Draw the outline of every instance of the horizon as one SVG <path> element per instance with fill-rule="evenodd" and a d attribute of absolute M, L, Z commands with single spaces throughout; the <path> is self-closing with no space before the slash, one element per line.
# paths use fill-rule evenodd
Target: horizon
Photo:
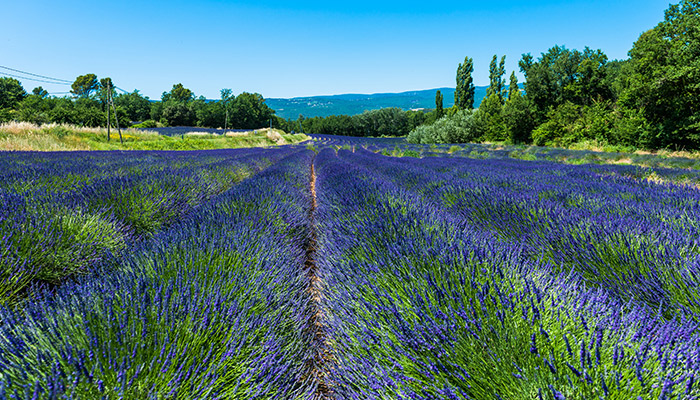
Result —
<path fill-rule="evenodd" d="M 7 15 L 21 15 L 27 18 L 10 18 L 0 28 L 4 40 L 0 42 L 0 65 L 29 73 L 72 82 L 79 75 L 94 73 L 100 78 L 110 76 L 117 86 L 128 92 L 136 91 L 156 101 L 177 82 L 208 99 L 218 99 L 220 89 L 231 88 L 236 95 L 242 92 L 260 93 L 266 98 L 284 99 L 352 94 L 381 94 L 453 88 L 457 66 L 467 56 L 474 59 L 474 85 L 488 86 L 488 66 L 493 55 L 506 55 L 506 77 L 514 70 L 521 84 L 524 79 L 517 66 L 522 55 L 529 52 L 536 57 L 556 45 L 581 50 L 586 46 L 604 51 L 610 60 L 627 58 L 627 53 L 642 32 L 652 28 L 662 20 L 669 3 L 665 1 L 548 1 L 525 3 L 508 0 L 497 3 L 452 2 L 430 5 L 419 2 L 321 2 L 241 1 L 209 0 L 191 4 L 183 1 L 139 3 L 129 0 L 109 8 L 109 23 L 103 9 L 84 1 L 69 0 L 60 4 L 39 0 L 7 4 Z M 0 69 L 0 76 L 16 77 L 28 92 L 40 85 L 56 96 L 69 94 L 70 84 L 39 82 L 42 78 Z M 81 21 L 67 28 L 65 21 Z"/>

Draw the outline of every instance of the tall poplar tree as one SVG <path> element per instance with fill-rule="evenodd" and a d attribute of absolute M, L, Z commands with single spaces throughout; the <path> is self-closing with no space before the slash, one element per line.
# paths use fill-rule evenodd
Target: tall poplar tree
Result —
<path fill-rule="evenodd" d="M 460 63 L 457 70 L 456 80 L 455 101 L 455 105 L 459 110 L 469 109 L 473 109 L 474 105 L 475 89 L 472 78 L 473 68 L 473 61 L 470 57 L 465 57 L 464 63 Z"/>
<path fill-rule="evenodd" d="M 505 81 L 503 77 L 505 73 L 505 61 L 506 55 L 502 56 L 499 64 L 497 56 L 498 55 L 494 55 L 490 64 L 489 70 L 490 84 L 487 90 L 486 98 L 494 94 L 498 96 L 499 100 L 503 103 L 505 95 Z"/>
<path fill-rule="evenodd" d="M 518 81 L 514 71 L 511 73 L 508 91 L 508 99 L 510 99 L 514 97 L 519 91 Z"/>
<path fill-rule="evenodd" d="M 443 103 L 443 96 L 440 90 L 438 90 L 437 89 L 435 103 L 436 101 L 436 115 L 437 119 L 441 118 L 444 114 Z"/>

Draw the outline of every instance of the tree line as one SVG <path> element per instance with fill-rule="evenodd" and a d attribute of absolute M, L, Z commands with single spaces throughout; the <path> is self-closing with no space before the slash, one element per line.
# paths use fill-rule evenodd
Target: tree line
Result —
<path fill-rule="evenodd" d="M 396 136 L 405 136 L 417 127 L 427 122 L 436 121 L 436 111 L 426 112 L 422 110 L 405 110 L 395 107 L 373 110 L 367 110 L 360 114 L 354 115 L 333 115 L 325 117 L 304 118 L 301 114 L 296 121 L 290 120 L 285 121 L 281 127 L 286 131 L 299 131 L 311 133 L 363 137 Z"/>
<path fill-rule="evenodd" d="M 513 71 L 506 87 L 504 59 L 494 55 L 489 67 L 490 83 L 487 95 L 477 109 L 473 109 L 474 96 L 472 79 L 473 61 L 469 56 L 458 66 L 456 79 L 455 106 L 433 123 L 419 126 L 409 134 L 408 141 L 415 143 L 442 143 L 496 141 L 542 145 L 564 146 L 587 141 L 607 145 L 655 149 L 663 148 L 686 149 L 700 149 L 700 24 L 700 0 L 684 0 L 666 10 L 664 20 L 655 27 L 643 33 L 634 44 L 626 60 L 610 60 L 602 51 L 585 48 L 582 52 L 555 45 L 536 59 L 530 54 L 524 54 L 518 66 L 526 79 L 521 88 Z"/>
<path fill-rule="evenodd" d="M 130 126 L 136 122 L 138 127 L 175 126 L 194 126 L 216 128 L 257 129 L 272 124 L 279 126 L 286 121 L 274 115 L 274 111 L 265 104 L 265 100 L 261 94 L 243 92 L 237 96 L 233 95 L 231 89 L 222 89 L 220 99 L 214 101 L 206 99 L 202 96 L 196 97 L 194 93 L 180 83 L 174 84 L 171 90 L 162 94 L 161 101 L 153 101 L 136 90 L 130 93 L 116 93 L 115 86 L 110 78 L 99 79 L 95 74 L 85 74 L 77 77 L 71 86 L 71 97 L 61 97 L 51 96 L 40 86 L 27 93 L 18 80 L 10 77 L 0 77 L 0 122 L 23 121 L 39 124 L 52 123 L 63 123 L 91 127 L 106 126 L 108 101 L 111 94 L 120 126 Z M 117 123 L 113 115 L 110 122 L 113 126 Z"/>
<path fill-rule="evenodd" d="M 222 89 L 220 99 L 214 101 L 199 97 L 180 83 L 174 84 L 170 91 L 162 93 L 161 101 L 153 101 L 136 90 L 130 93 L 117 93 L 114 84 L 110 78 L 99 79 L 95 74 L 86 74 L 77 77 L 71 86 L 72 97 L 51 97 L 40 85 L 28 94 L 17 79 L 0 76 L 0 123 L 15 120 L 38 124 L 53 123 L 62 123 L 93 127 L 107 125 L 107 108 L 110 94 L 116 108 L 119 126 L 131 126 L 147 128 L 161 126 L 192 126 L 235 129 L 255 129 L 270 125 L 288 132 L 299 132 L 357 136 L 404 136 L 423 123 L 431 123 L 437 119 L 436 111 L 405 111 L 399 108 L 388 108 L 367 111 L 356 116 L 340 115 L 306 118 L 301 114 L 297 120 L 280 118 L 266 104 L 262 94 L 244 92 L 237 96 L 233 95 L 231 89 Z M 113 114 L 110 122 L 114 127 L 117 121 Z"/>

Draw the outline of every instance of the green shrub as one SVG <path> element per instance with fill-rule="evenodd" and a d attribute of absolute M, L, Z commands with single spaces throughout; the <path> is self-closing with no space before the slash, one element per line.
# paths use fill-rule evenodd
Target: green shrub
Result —
<path fill-rule="evenodd" d="M 433 125 L 421 125 L 409 133 L 407 140 L 410 143 L 422 144 L 439 143 L 463 143 L 480 141 L 484 135 L 485 129 L 485 119 L 478 117 L 478 113 L 468 110 L 462 110 L 453 115 L 444 117 L 438 120 Z"/>
<path fill-rule="evenodd" d="M 154 128 L 158 127 L 158 123 L 154 120 L 150 119 L 148 120 L 146 120 L 138 124 L 133 125 L 133 128 Z"/>
<path fill-rule="evenodd" d="M 54 126 L 47 128 L 43 129 L 44 133 L 61 138 L 63 138 L 73 132 L 70 129 L 66 127 L 61 125 L 56 125 L 58 126 Z"/>

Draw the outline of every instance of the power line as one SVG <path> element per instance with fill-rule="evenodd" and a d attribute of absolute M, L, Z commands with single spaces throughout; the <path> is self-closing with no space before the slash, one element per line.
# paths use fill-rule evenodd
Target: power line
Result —
<path fill-rule="evenodd" d="M 55 82 L 51 81 L 37 79 L 20 76 L 0 71 L 0 74 L 11 77 L 23 80 L 26 80 L 38 82 L 51 84 L 62 85 L 70 85 L 70 83 Z"/>
<path fill-rule="evenodd" d="M 40 75 L 19 70 L 11 68 L 4 66 L 0 66 L 0 68 L 12 71 L 23 74 L 37 77 L 51 80 L 56 81 L 72 84 L 73 82 L 71 81 Z"/>

